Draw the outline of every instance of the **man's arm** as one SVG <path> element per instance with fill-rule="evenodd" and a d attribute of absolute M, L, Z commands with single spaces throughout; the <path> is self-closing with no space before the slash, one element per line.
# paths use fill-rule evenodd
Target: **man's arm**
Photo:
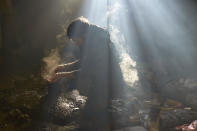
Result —
<path fill-rule="evenodd" d="M 74 65 L 79 62 L 79 60 L 75 60 L 75 61 L 65 64 L 58 65 L 54 72 L 56 73 L 69 67 Z"/>
<path fill-rule="evenodd" d="M 61 77 L 72 78 L 74 74 L 75 73 L 81 71 L 79 70 L 72 70 L 74 71 L 66 72 L 60 72 L 56 73 L 57 76 L 63 78 Z"/>
<path fill-rule="evenodd" d="M 71 79 L 74 78 L 74 74 L 80 71 L 81 70 L 72 70 L 74 71 L 66 72 L 61 72 L 55 73 L 54 77 L 53 77 L 48 81 L 51 83 L 55 82 L 60 79 L 63 78 L 67 78 Z"/>

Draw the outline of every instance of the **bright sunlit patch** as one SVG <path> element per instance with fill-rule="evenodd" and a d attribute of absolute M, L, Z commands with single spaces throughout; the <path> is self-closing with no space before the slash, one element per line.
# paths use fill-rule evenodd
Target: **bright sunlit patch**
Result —
<path fill-rule="evenodd" d="M 136 63 L 136 62 L 132 60 L 132 59 L 128 53 L 126 48 L 127 48 L 125 37 L 122 31 L 125 31 L 123 30 L 120 31 L 122 24 L 122 20 L 126 19 L 124 15 L 121 13 L 125 13 L 126 9 L 123 9 L 123 6 L 121 1 L 103 0 L 86 0 L 86 3 L 85 1 L 82 11 L 85 14 L 81 14 L 86 17 L 90 20 L 91 23 L 98 25 L 102 27 L 107 27 L 110 33 L 112 42 L 113 42 L 115 49 L 116 55 L 117 53 L 120 59 L 119 63 L 121 70 L 121 74 L 120 74 L 129 87 L 133 87 L 135 82 L 139 80 L 137 70 L 135 69 Z M 91 5 L 91 7 L 89 6 L 87 5 Z"/>
<path fill-rule="evenodd" d="M 122 75 L 124 80 L 127 84 L 129 87 L 133 87 L 135 83 L 139 80 L 137 70 L 135 69 L 136 65 L 136 62 L 133 60 L 131 58 L 128 53 L 127 53 L 124 45 L 125 43 L 125 39 L 124 37 L 118 29 L 112 26 L 111 27 L 111 32 L 110 30 L 111 38 L 111 39 L 115 46 L 116 50 L 115 50 L 118 54 L 118 55 L 120 58 L 120 63 L 119 63 L 121 70 L 122 74 L 119 75 Z"/>
<path fill-rule="evenodd" d="M 74 103 L 71 101 L 70 101 L 67 99 L 63 97 L 59 97 L 57 101 L 57 103 L 56 108 L 57 112 L 61 113 L 62 115 L 66 115 L 71 114 L 74 110 L 78 110 L 80 108 L 75 107 Z"/>
<path fill-rule="evenodd" d="M 59 65 L 61 61 L 61 60 L 57 49 L 53 49 L 48 56 L 43 58 L 43 62 L 46 64 L 45 69 L 42 73 L 42 76 L 45 80 L 50 81 L 50 80 L 54 74 L 54 71 L 58 64 Z"/>
<path fill-rule="evenodd" d="M 109 7 L 109 9 L 106 14 L 107 17 L 110 17 L 110 15 L 114 15 L 112 14 L 117 13 L 117 10 L 118 12 L 121 7 L 120 3 L 116 1 L 114 5 Z"/>
<path fill-rule="evenodd" d="M 123 77 L 123 78 L 127 84 L 131 87 L 133 87 L 135 83 L 139 80 L 137 70 L 135 69 L 136 63 L 137 62 L 134 62 L 128 54 L 129 53 L 122 53 L 121 56 L 122 61 L 121 61 L 120 65 Z"/>
<path fill-rule="evenodd" d="M 85 0 L 81 10 L 81 12 L 79 12 L 79 15 L 81 15 L 85 17 L 92 23 L 102 27 L 107 27 L 107 18 L 105 17 L 107 13 L 108 8 L 107 1 L 108 0 Z"/>

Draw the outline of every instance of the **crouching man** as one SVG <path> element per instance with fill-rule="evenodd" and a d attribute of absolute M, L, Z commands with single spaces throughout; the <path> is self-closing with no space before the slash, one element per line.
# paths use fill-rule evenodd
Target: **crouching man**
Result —
<path fill-rule="evenodd" d="M 107 108 L 113 92 L 112 92 L 111 88 L 114 87 L 113 83 L 112 77 L 114 66 L 114 61 L 112 60 L 112 56 L 110 36 L 107 30 L 90 23 L 85 17 L 80 17 L 71 22 L 72 23 L 68 26 L 67 33 L 68 37 L 73 43 L 79 47 L 80 51 L 80 55 L 79 60 L 69 64 L 63 65 L 59 65 L 55 71 L 55 75 L 51 81 L 54 82 L 63 77 L 72 78 L 73 80 L 71 85 L 79 91 L 81 95 L 84 95 L 88 97 L 88 100 L 83 113 L 82 118 L 84 121 L 85 129 L 81 130 L 92 131 L 98 131 L 107 130 L 110 128 L 109 115 L 107 111 Z M 76 69 L 72 71 L 66 72 L 61 72 L 59 71 L 75 63 L 79 63 Z"/>

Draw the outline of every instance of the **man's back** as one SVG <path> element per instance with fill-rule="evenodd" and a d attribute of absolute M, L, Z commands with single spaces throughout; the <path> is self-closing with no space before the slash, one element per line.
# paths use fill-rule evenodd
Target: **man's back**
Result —
<path fill-rule="evenodd" d="M 85 88 L 89 88 L 87 87 L 80 87 L 84 84 L 82 83 L 86 84 L 83 79 L 89 79 L 89 82 L 93 83 L 92 82 L 94 81 L 95 86 L 99 85 L 99 83 L 105 83 L 105 87 L 107 85 L 109 76 L 109 43 L 110 39 L 108 34 L 107 31 L 101 28 L 96 26 L 91 26 L 93 27 L 90 27 L 88 32 L 87 37 L 83 45 L 81 55 L 82 55 L 81 60 L 81 70 L 79 78 L 80 83 L 78 86 L 82 93 L 85 91 L 80 89 Z"/>
<path fill-rule="evenodd" d="M 107 128 L 109 121 L 109 116 L 107 112 L 107 108 L 109 104 L 110 97 L 109 94 L 110 92 L 109 87 L 110 89 L 109 83 L 110 79 L 109 64 L 110 60 L 109 53 L 109 44 L 110 38 L 106 30 L 96 26 L 91 26 L 88 31 L 88 33 L 85 42 L 83 45 L 81 55 L 82 55 L 81 60 L 81 69 L 77 82 L 77 88 L 80 92 L 83 95 L 87 96 L 88 100 L 85 107 L 83 119 L 87 120 L 93 124 L 92 130 L 97 130 L 101 127 Z"/>

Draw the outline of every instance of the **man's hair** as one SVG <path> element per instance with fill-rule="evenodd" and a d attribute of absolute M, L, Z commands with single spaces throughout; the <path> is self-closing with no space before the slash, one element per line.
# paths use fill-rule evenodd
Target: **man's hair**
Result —
<path fill-rule="evenodd" d="M 72 38 L 77 38 L 82 37 L 86 32 L 87 34 L 88 27 L 89 29 L 90 24 L 88 20 L 82 16 L 80 17 L 79 17 L 71 22 L 72 23 L 68 26 L 67 31 L 67 35 L 69 39 Z"/>

